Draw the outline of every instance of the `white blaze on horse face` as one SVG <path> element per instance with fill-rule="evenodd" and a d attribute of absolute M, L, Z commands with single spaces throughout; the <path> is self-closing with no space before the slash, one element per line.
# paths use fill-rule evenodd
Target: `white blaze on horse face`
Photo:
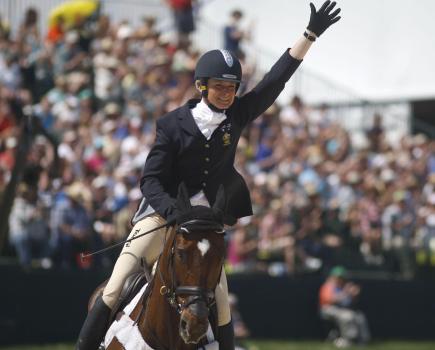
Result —
<path fill-rule="evenodd" d="M 200 251 L 202 256 L 204 256 L 206 254 L 210 247 L 210 243 L 207 239 L 203 239 L 197 243 L 197 246 Z"/>

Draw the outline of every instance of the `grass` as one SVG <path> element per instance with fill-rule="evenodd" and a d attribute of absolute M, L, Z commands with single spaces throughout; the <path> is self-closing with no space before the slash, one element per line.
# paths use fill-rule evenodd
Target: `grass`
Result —
<path fill-rule="evenodd" d="M 290 341 L 251 340 L 249 340 L 251 341 L 246 341 L 244 345 L 247 350 L 335 350 L 336 348 L 331 344 L 315 341 L 300 341 L 296 342 Z M 372 350 L 431 350 L 435 349 L 435 342 L 423 342 L 401 341 L 386 341 L 382 342 L 376 342 L 365 347 L 348 347 L 349 350 L 363 349 Z M 9 347 L 0 346 L 0 350 L 73 350 L 75 345 L 67 344 L 54 344 L 51 345 L 7 346 Z"/>
<path fill-rule="evenodd" d="M 305 341 L 294 342 L 288 341 L 247 341 L 245 344 L 247 350 L 336 350 L 337 348 L 332 344 L 323 342 Z M 350 350 L 358 349 L 377 350 L 431 350 L 435 349 L 435 342 L 424 342 L 387 341 L 383 342 L 375 342 L 365 347 L 355 346 L 346 348 Z"/>

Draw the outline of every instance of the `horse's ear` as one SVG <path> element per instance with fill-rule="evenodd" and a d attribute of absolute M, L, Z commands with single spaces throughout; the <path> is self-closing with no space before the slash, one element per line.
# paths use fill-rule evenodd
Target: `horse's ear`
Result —
<path fill-rule="evenodd" d="M 222 213 L 226 212 L 225 211 L 226 205 L 226 200 L 224 186 L 221 184 L 218 189 L 216 196 L 216 199 L 213 206 L 213 210 L 215 211 L 219 211 Z"/>
<path fill-rule="evenodd" d="M 184 182 L 180 183 L 180 184 L 178 188 L 177 203 L 177 207 L 178 211 L 182 213 L 188 211 L 190 211 L 192 208 L 187 188 Z"/>

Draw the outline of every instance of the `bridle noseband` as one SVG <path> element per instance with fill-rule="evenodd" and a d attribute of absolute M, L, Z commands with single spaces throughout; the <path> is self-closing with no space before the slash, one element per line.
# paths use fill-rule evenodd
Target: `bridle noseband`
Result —
<path fill-rule="evenodd" d="M 202 232 L 212 232 L 224 235 L 225 232 L 223 224 L 211 220 L 199 219 L 192 219 L 179 225 L 173 238 L 169 260 L 169 267 L 171 274 L 170 289 L 165 281 L 159 267 L 158 270 L 162 283 L 162 287 L 160 289 L 160 294 L 166 297 L 170 305 L 177 310 L 180 315 L 184 309 L 185 309 L 191 305 L 200 301 L 204 302 L 208 308 L 215 304 L 215 294 L 213 290 L 211 290 L 197 286 L 190 286 L 176 285 L 176 280 L 174 264 L 174 257 L 176 238 L 176 234 Z M 177 297 L 182 295 L 185 296 L 189 296 L 186 302 L 182 304 L 178 303 Z"/>

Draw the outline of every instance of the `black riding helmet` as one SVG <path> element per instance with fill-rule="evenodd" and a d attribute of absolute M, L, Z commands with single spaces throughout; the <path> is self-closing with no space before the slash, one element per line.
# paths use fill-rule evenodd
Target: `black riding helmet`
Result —
<path fill-rule="evenodd" d="M 227 81 L 231 81 L 236 83 L 236 91 L 238 90 L 242 77 L 242 72 L 241 65 L 238 59 L 231 51 L 225 50 L 211 50 L 201 56 L 196 65 L 194 77 L 195 81 L 199 80 L 201 83 L 200 88 L 203 96 L 207 98 L 207 82 L 210 78 Z"/>

